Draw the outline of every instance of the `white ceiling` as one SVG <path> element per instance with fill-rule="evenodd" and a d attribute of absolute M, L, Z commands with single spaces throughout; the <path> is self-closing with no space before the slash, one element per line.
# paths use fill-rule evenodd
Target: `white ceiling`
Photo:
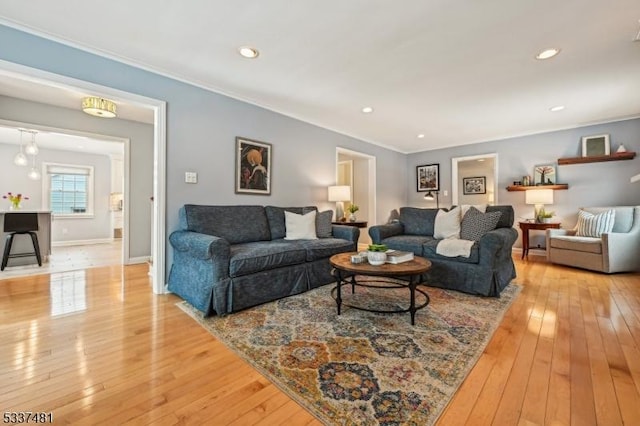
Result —
<path fill-rule="evenodd" d="M 640 116 L 640 42 L 633 42 L 639 31 L 640 0 L 615 0 L 517 1 L 509 0 L 405 0 L 401 2 L 378 0 L 337 0 L 313 1 L 267 0 L 255 1 L 193 0 L 185 2 L 151 0 L 96 2 L 73 0 L 1 1 L 0 22 L 36 33 L 208 88 L 327 128 L 404 152 L 415 152 Z M 260 58 L 250 61 L 239 56 L 236 49 L 245 44 L 260 49 Z M 561 47 L 561 54 L 547 62 L 534 59 L 535 54 L 547 47 Z M 548 111 L 555 105 L 567 106 L 561 113 Z M 366 115 L 359 110 L 368 105 L 376 110 Z"/>

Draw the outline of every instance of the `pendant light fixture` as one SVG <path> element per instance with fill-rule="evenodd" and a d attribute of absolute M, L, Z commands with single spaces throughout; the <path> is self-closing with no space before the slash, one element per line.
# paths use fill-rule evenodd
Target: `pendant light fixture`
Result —
<path fill-rule="evenodd" d="M 105 99 L 97 97 L 86 97 L 82 99 L 82 110 L 87 114 L 99 117 L 106 118 L 113 118 L 117 116 L 116 111 L 116 104 L 112 101 Z"/>
<path fill-rule="evenodd" d="M 41 174 L 37 167 L 36 166 L 36 156 L 32 156 L 32 166 L 29 172 L 28 173 L 28 178 L 34 180 L 40 180 L 41 178 Z"/>
<path fill-rule="evenodd" d="M 28 164 L 28 160 L 26 156 L 23 152 L 23 130 L 19 129 L 20 135 L 20 149 L 19 153 L 16 154 L 14 158 L 14 164 L 18 166 L 25 166 Z"/>
<path fill-rule="evenodd" d="M 25 147 L 25 152 L 29 155 L 34 156 L 38 154 L 39 153 L 39 149 L 36 143 L 35 138 L 36 131 L 30 131 L 31 135 L 31 140 L 29 144 Z"/>

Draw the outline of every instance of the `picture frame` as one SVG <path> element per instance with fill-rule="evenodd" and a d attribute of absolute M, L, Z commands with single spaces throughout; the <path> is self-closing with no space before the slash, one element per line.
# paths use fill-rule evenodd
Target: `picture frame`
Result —
<path fill-rule="evenodd" d="M 534 180 L 533 185 L 538 186 L 551 185 L 555 185 L 557 181 L 556 173 L 556 169 L 555 165 L 549 164 L 545 164 L 543 165 L 539 165 L 534 167 Z"/>
<path fill-rule="evenodd" d="M 268 143 L 241 137 L 236 137 L 236 148 L 235 193 L 245 194 L 266 195 L 271 195 L 272 149 L 272 145 Z"/>
<path fill-rule="evenodd" d="M 469 177 L 463 178 L 463 194 L 465 195 L 482 194 L 486 194 L 486 179 L 485 175 L 480 177 Z"/>
<path fill-rule="evenodd" d="M 421 165 L 416 167 L 416 174 L 417 192 L 440 191 L 439 176 L 439 164 L 431 164 L 427 165 Z"/>
<path fill-rule="evenodd" d="M 582 157 L 588 157 L 597 156 L 610 155 L 610 140 L 608 134 L 601 134 L 603 135 L 586 136 L 582 138 Z"/>

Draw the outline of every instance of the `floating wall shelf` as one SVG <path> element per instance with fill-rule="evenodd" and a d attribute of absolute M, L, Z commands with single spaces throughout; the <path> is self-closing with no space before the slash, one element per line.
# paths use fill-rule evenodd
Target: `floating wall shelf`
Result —
<path fill-rule="evenodd" d="M 556 184 L 552 185 L 546 185 L 528 186 L 520 185 L 510 186 L 506 187 L 507 191 L 520 191 L 540 189 L 564 190 L 568 190 L 568 184 Z"/>
<path fill-rule="evenodd" d="M 634 152 L 625 152 L 621 153 L 616 153 L 609 155 L 582 157 L 560 158 L 558 160 L 558 165 L 566 165 L 599 162 L 629 160 L 633 159 L 637 154 Z"/>

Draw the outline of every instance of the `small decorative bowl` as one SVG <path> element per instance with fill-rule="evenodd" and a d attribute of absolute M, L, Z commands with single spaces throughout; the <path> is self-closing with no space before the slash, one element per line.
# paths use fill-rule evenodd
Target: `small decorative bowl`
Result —
<path fill-rule="evenodd" d="M 372 265 L 376 266 L 383 265 L 386 261 L 387 256 L 385 252 L 377 252 L 369 251 L 368 250 L 367 255 L 368 262 Z"/>

